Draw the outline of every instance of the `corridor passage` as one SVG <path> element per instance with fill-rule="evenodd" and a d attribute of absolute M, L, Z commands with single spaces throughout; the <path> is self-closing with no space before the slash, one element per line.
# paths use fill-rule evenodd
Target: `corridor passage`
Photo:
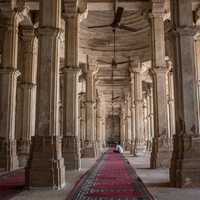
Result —
<path fill-rule="evenodd" d="M 136 174 L 135 171 L 129 163 L 122 154 L 113 152 L 113 149 L 109 149 L 106 153 L 104 153 L 100 159 L 96 163 L 77 183 L 72 191 L 66 200 L 127 200 L 152 200 L 153 198 L 147 190 L 141 180 Z"/>

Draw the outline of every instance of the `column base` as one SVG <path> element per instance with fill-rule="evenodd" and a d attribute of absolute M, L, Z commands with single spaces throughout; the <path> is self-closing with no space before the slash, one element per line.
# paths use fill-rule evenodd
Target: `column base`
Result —
<path fill-rule="evenodd" d="M 84 158 L 95 158 L 97 155 L 97 146 L 95 142 L 91 142 L 85 141 L 85 146 L 82 150 L 82 154 L 81 157 Z"/>
<path fill-rule="evenodd" d="M 152 142 L 149 140 L 147 140 L 146 149 L 147 151 L 151 151 L 152 147 Z"/>
<path fill-rule="evenodd" d="M 27 186 L 36 188 L 41 187 L 55 189 L 60 189 L 64 187 L 65 185 L 65 171 L 64 160 L 62 156 L 61 148 L 62 142 L 61 137 L 57 136 L 33 136 L 32 139 L 31 149 L 30 156 L 26 170 L 26 182 Z"/>
<path fill-rule="evenodd" d="M 125 142 L 125 151 L 130 151 L 131 149 L 131 141 L 130 143 L 127 139 Z"/>
<path fill-rule="evenodd" d="M 16 170 L 18 167 L 19 166 L 18 159 L 16 152 L 16 140 L 12 140 L 6 141 L 6 139 L 4 138 L 0 138 L 0 168 L 2 168 L 6 171 L 9 171 Z"/>
<path fill-rule="evenodd" d="M 173 153 L 170 150 L 168 143 L 168 141 L 163 138 L 160 137 L 159 139 L 155 138 L 153 139 L 152 148 L 151 156 L 150 161 L 150 168 L 154 169 L 159 168 L 169 168 L 170 166 L 171 154 Z"/>
<path fill-rule="evenodd" d="M 97 141 L 97 155 L 100 156 L 102 154 L 103 150 L 103 146 L 101 141 Z"/>
<path fill-rule="evenodd" d="M 27 163 L 29 158 L 30 152 L 31 141 L 27 140 L 19 140 L 17 146 L 18 158 L 19 162 L 19 166 L 22 167 L 26 167 Z"/>
<path fill-rule="evenodd" d="M 79 139 L 75 136 L 64 136 L 63 139 L 62 148 L 64 160 L 65 168 L 67 170 L 79 170 L 80 168 L 80 146 Z"/>
<path fill-rule="evenodd" d="M 175 135 L 174 140 L 174 147 L 170 170 L 170 179 L 172 186 L 177 187 L 199 187 L 200 185 L 200 138 L 198 137 L 194 137 L 186 135 Z"/>
<path fill-rule="evenodd" d="M 131 155 L 136 156 L 136 145 L 135 141 L 131 141 L 131 145 L 130 152 Z"/>

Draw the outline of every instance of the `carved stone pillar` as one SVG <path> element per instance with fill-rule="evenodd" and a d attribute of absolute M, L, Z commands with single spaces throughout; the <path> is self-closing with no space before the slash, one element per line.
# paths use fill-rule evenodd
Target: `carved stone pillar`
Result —
<path fill-rule="evenodd" d="M 193 23 L 192 2 L 190 1 L 174 0 L 176 1 L 171 1 L 171 7 L 173 26 L 174 30 L 171 32 L 174 46 L 175 57 L 174 58 L 174 80 L 175 110 L 176 132 L 174 139 L 173 154 L 171 163 L 170 174 L 170 178 L 172 185 L 178 187 L 182 187 L 199 186 L 200 180 L 200 140 L 198 128 L 197 115 L 196 89 L 195 82 L 194 50 L 194 32 L 192 29 Z"/>
<path fill-rule="evenodd" d="M 63 118 L 63 154 L 66 170 L 78 170 L 80 167 L 80 145 L 78 133 L 78 94 L 77 90 L 78 78 L 79 69 L 74 67 L 65 67 L 64 72 L 64 87 L 65 87 L 64 91 Z"/>
<path fill-rule="evenodd" d="M 134 96 L 135 114 L 134 118 L 135 122 L 135 151 L 134 149 L 136 155 L 137 145 L 140 141 L 141 143 L 141 137 L 143 134 L 143 112 L 142 87 L 141 70 L 141 68 L 139 60 L 136 60 L 133 67 L 130 69 L 131 71 L 133 82 L 134 92 Z"/>
<path fill-rule="evenodd" d="M 101 152 L 102 146 L 101 129 L 102 128 L 101 125 L 102 121 L 101 108 L 102 104 L 101 101 L 101 97 L 98 96 L 97 99 L 96 106 L 97 110 L 96 123 L 96 130 L 97 148 L 99 153 Z"/>
<path fill-rule="evenodd" d="M 153 111 L 152 107 L 153 109 L 152 96 L 152 89 L 150 86 L 147 91 L 147 113 L 148 133 L 147 146 L 147 150 L 150 151 L 151 151 L 152 144 L 153 132 L 154 125 L 153 120 Z"/>
<path fill-rule="evenodd" d="M 59 53 L 60 45 L 59 38 L 60 34 L 61 12 L 61 0 L 49 0 L 47 1 L 40 1 L 40 26 L 38 32 L 39 47 L 38 60 L 37 92 L 36 107 L 36 135 L 32 139 L 30 159 L 26 171 L 26 182 L 31 187 L 48 187 L 54 189 L 59 189 L 65 186 L 65 173 L 64 160 L 62 156 L 62 141 L 59 132 L 59 67 Z"/>
<path fill-rule="evenodd" d="M 17 122 L 21 124 L 20 137 L 18 141 L 18 148 L 19 164 L 21 167 L 25 167 L 27 163 L 27 161 L 29 157 L 31 141 L 31 137 L 34 136 L 35 132 L 35 123 L 36 89 L 36 85 L 37 63 L 37 39 L 34 33 L 34 28 L 32 27 L 23 27 L 22 32 L 21 30 L 22 46 L 22 55 L 23 59 L 21 79 L 21 93 L 22 109 L 20 110 L 21 114 L 21 119 Z"/>
<path fill-rule="evenodd" d="M 78 74 L 80 70 L 79 68 L 78 57 L 79 39 L 78 38 L 80 17 L 76 9 L 76 0 L 73 5 L 69 2 L 67 0 L 64 4 L 65 8 L 65 12 L 63 16 L 65 21 L 65 58 L 64 79 L 64 104 L 63 109 L 64 107 L 63 117 L 64 121 L 63 136 L 63 154 L 66 170 L 78 170 L 80 167 L 80 137 L 78 134 L 78 78 Z"/>
<path fill-rule="evenodd" d="M 149 139 L 148 135 L 149 133 L 148 124 L 148 106 L 147 93 L 148 92 L 144 91 L 143 96 L 143 117 L 144 127 L 143 131 L 144 130 L 143 143 L 145 146 L 147 150 L 148 142 L 148 137 Z"/>
<path fill-rule="evenodd" d="M 169 61 L 167 61 L 167 65 L 169 69 L 169 71 L 167 75 L 168 81 L 168 117 L 169 129 L 169 133 L 170 145 L 171 147 L 173 135 L 175 134 L 175 117 L 174 100 L 174 82 L 173 69 L 171 65 L 171 62 Z"/>
<path fill-rule="evenodd" d="M 80 95 L 80 134 L 81 148 L 84 148 L 85 135 L 86 133 L 85 134 L 86 130 L 86 105 L 85 103 L 86 99 L 86 95 L 83 91 Z"/>
<path fill-rule="evenodd" d="M 102 151 L 103 146 L 104 148 L 105 142 L 105 132 L 104 123 L 105 119 L 103 118 L 105 118 L 104 113 L 105 115 L 104 110 L 104 106 L 105 104 L 104 99 L 103 92 L 99 90 L 98 92 L 97 103 L 96 101 L 97 109 L 97 122 L 96 126 L 97 128 L 96 127 L 97 142 L 99 153 L 103 152 Z"/>
<path fill-rule="evenodd" d="M 126 115 L 125 104 L 122 104 L 121 107 L 121 118 L 120 123 L 121 121 L 120 125 L 121 129 L 120 134 L 120 138 L 121 144 L 125 150 L 125 137 L 126 125 L 125 120 L 126 122 Z"/>
<path fill-rule="evenodd" d="M 135 121 L 135 86 L 134 77 L 134 73 L 130 73 L 131 79 L 130 85 L 131 97 L 131 122 L 132 120 L 131 126 L 132 124 L 131 129 L 132 134 L 131 141 L 131 148 L 130 153 L 135 156 L 136 156 L 136 141 L 137 143 L 136 136 Z"/>
<path fill-rule="evenodd" d="M 167 80 L 167 75 L 168 69 L 165 63 L 165 51 L 164 28 L 164 24 L 163 20 L 164 6 L 163 2 L 158 2 L 153 0 L 152 7 L 151 23 L 152 29 L 152 67 L 151 71 L 153 80 L 153 96 L 154 102 L 153 106 L 154 112 L 154 134 L 152 150 L 151 157 L 151 168 L 164 167 L 169 167 L 170 155 L 168 140 L 168 129 L 167 106 L 167 95 L 166 91 L 167 85 L 166 86 Z"/>
<path fill-rule="evenodd" d="M 131 134 L 132 136 L 131 131 L 131 111 L 130 113 L 131 102 L 129 96 L 129 94 L 126 95 L 125 106 L 125 150 L 130 151 L 131 149 Z"/>
<path fill-rule="evenodd" d="M 96 143 L 95 132 L 94 128 L 95 124 L 94 122 L 95 118 L 94 105 L 95 107 L 94 90 L 94 76 L 96 68 L 96 64 L 95 60 L 91 59 L 88 56 L 88 66 L 86 76 L 86 137 L 84 150 L 83 155 L 83 157 L 87 157 L 92 158 L 96 157 Z"/>
<path fill-rule="evenodd" d="M 195 69 L 196 79 L 196 83 L 197 99 L 198 115 L 198 126 L 200 129 L 200 55 L 199 57 L 200 53 L 200 37 L 198 34 L 195 38 Z"/>
<path fill-rule="evenodd" d="M 0 168 L 4 168 L 7 172 L 18 168 L 18 159 L 16 153 L 16 149 L 15 126 L 15 118 L 16 98 L 16 94 L 17 78 L 20 74 L 17 68 L 17 61 L 18 39 L 18 25 L 20 21 L 19 13 L 14 11 L 6 6 L 5 12 L 1 9 L 0 18 L 0 25 L 2 29 L 3 39 L 2 48 L 1 46 L 2 52 L 2 59 L 0 65 Z M 0 3 L 0 7 L 3 9 L 5 5 L 4 3 Z"/>

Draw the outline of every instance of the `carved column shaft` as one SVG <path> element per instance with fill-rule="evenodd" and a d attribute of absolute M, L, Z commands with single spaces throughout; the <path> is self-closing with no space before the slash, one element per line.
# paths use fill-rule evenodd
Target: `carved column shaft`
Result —
<path fill-rule="evenodd" d="M 81 148 L 85 147 L 84 146 L 84 144 L 86 132 L 86 107 L 85 100 L 86 102 L 85 97 L 85 93 L 81 93 L 80 96 L 80 132 Z"/>
<path fill-rule="evenodd" d="M 153 81 L 153 97 L 154 101 L 153 105 L 154 115 L 154 134 L 152 151 L 151 156 L 151 168 L 164 167 L 168 167 L 170 158 L 168 142 L 168 132 L 167 134 L 168 129 L 167 106 L 167 95 L 166 91 L 167 87 L 166 82 L 167 84 L 167 72 L 168 70 L 165 64 L 165 50 L 164 29 L 163 14 L 164 10 L 164 6 L 163 2 L 156 2 L 156 1 L 152 3 L 152 14 L 151 18 L 152 36 L 152 69 L 151 69 Z"/>
<path fill-rule="evenodd" d="M 64 17 L 65 23 L 65 49 L 66 47 L 65 56 L 65 67 L 63 71 L 64 73 L 64 110 L 63 117 L 64 121 L 63 136 L 63 153 L 65 165 L 67 170 L 76 170 L 80 168 L 80 145 L 78 133 L 78 77 L 79 73 L 78 52 L 79 47 L 78 42 L 79 20 L 79 14 L 75 11 L 71 11 L 73 12 L 70 16 L 66 9 L 65 11 Z M 66 2 L 65 6 L 67 7 L 68 5 Z"/>
<path fill-rule="evenodd" d="M 31 148 L 31 153 L 28 167 L 26 168 L 27 172 L 27 184 L 32 187 L 49 187 L 53 189 L 61 189 L 65 184 L 65 170 L 61 147 L 62 143 L 61 138 L 59 134 L 59 66 L 60 59 L 59 58 L 59 50 L 60 48 L 59 43 L 61 16 L 61 0 L 50 0 L 48 1 L 40 1 L 40 26 L 38 32 L 39 47 L 38 60 L 37 92 L 36 115 L 36 134 L 33 138 Z"/>
<path fill-rule="evenodd" d="M 136 115 L 135 110 L 135 88 L 134 77 L 134 73 L 131 73 L 131 84 L 130 82 L 131 89 L 130 87 L 131 93 L 131 122 L 132 120 L 131 126 L 132 124 L 131 129 L 132 135 L 131 140 L 132 138 L 131 145 L 131 155 L 132 153 L 135 157 L 136 153 L 136 134 L 135 119 L 135 113 Z"/>
<path fill-rule="evenodd" d="M 126 125 L 126 113 L 125 104 L 122 104 L 121 107 L 121 125 L 120 123 L 121 128 L 120 137 L 121 143 L 124 149 L 125 149 L 125 139 Z"/>
<path fill-rule="evenodd" d="M 23 62 L 22 67 L 21 84 L 20 86 L 22 91 L 21 92 L 22 94 L 21 99 L 22 103 L 21 116 L 22 117 L 19 122 L 21 123 L 20 136 L 20 140 L 18 141 L 19 161 L 20 166 L 26 166 L 27 160 L 29 156 L 30 147 L 31 141 L 31 137 L 34 136 L 35 132 L 35 125 L 36 91 L 36 85 L 37 63 L 37 39 L 34 32 L 34 28 L 32 27 L 24 27 L 21 33 L 22 43 L 22 54 Z"/>
<path fill-rule="evenodd" d="M 147 136 L 148 134 L 147 141 L 147 150 L 149 150 L 150 152 L 151 148 L 152 134 L 151 118 L 151 95 L 148 93 L 150 93 L 150 89 L 148 89 L 147 94 L 147 121 L 148 131 Z"/>
<path fill-rule="evenodd" d="M 135 94 L 135 122 L 136 140 L 136 144 L 141 141 L 142 138 L 141 138 L 144 133 L 143 118 L 143 111 L 142 88 L 142 82 L 141 77 L 140 70 L 139 70 L 134 71 L 134 76 Z"/>
<path fill-rule="evenodd" d="M 171 138 L 172 140 L 174 133 L 175 135 L 175 116 L 174 99 L 174 82 L 173 69 L 170 69 L 169 73 L 168 71 L 168 102 L 169 118 L 169 137 L 171 142 Z"/>
<path fill-rule="evenodd" d="M 96 108 L 97 115 L 96 118 L 96 136 L 98 151 L 101 152 L 102 146 L 102 100 L 101 98 L 103 97 L 99 96 L 101 97 L 97 97 Z"/>
<path fill-rule="evenodd" d="M 143 97 L 143 115 L 144 127 L 143 131 L 144 129 L 143 143 L 147 148 L 147 142 L 149 137 L 148 136 L 149 132 L 148 125 L 148 101 L 147 94 L 148 93 L 144 92 Z"/>
<path fill-rule="evenodd" d="M 95 124 L 95 100 L 95 76 L 96 64 L 95 60 L 91 59 L 89 55 L 88 58 L 88 63 L 86 77 L 86 137 L 84 155 L 82 156 L 87 157 L 95 157 L 96 155 L 96 143 Z"/>
<path fill-rule="evenodd" d="M 131 143 L 131 118 L 130 107 L 131 103 L 130 105 L 131 102 L 130 101 L 129 94 L 127 94 L 125 98 L 126 98 L 125 103 L 125 150 L 131 150 L 131 145 L 130 147 Z"/>
<path fill-rule="evenodd" d="M 12 10 L 7 11 L 2 11 L 0 15 L 0 24 L 2 28 L 3 37 L 2 50 L 2 61 L 0 65 L 0 147 L 1 145 L 0 154 L 0 167 L 8 171 L 16 169 L 18 166 L 18 159 L 16 153 L 15 127 L 15 116 L 16 100 L 16 96 L 17 78 L 20 74 L 17 69 L 17 60 L 18 38 L 18 28 L 19 18 L 18 13 Z"/>
<path fill-rule="evenodd" d="M 195 79 L 194 52 L 194 32 L 191 27 L 193 26 L 192 9 L 192 1 L 187 1 L 176 0 L 171 2 L 171 7 L 173 24 L 174 30 L 171 34 L 172 34 L 172 42 L 174 45 L 174 50 L 175 54 L 174 61 L 174 79 L 175 109 L 176 131 L 174 138 L 173 155 L 171 165 L 170 174 L 170 178 L 173 185 L 179 187 L 187 187 L 192 186 L 199 185 L 200 181 L 200 160 L 199 162 L 200 148 L 199 150 L 200 142 L 197 118 L 197 108 Z"/>

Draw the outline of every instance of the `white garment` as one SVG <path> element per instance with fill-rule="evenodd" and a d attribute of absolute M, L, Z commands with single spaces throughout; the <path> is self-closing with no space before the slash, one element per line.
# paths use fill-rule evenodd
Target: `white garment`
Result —
<path fill-rule="evenodd" d="M 121 152 L 119 153 L 123 153 L 123 147 L 122 149 L 121 145 L 116 145 L 116 151 Z"/>

